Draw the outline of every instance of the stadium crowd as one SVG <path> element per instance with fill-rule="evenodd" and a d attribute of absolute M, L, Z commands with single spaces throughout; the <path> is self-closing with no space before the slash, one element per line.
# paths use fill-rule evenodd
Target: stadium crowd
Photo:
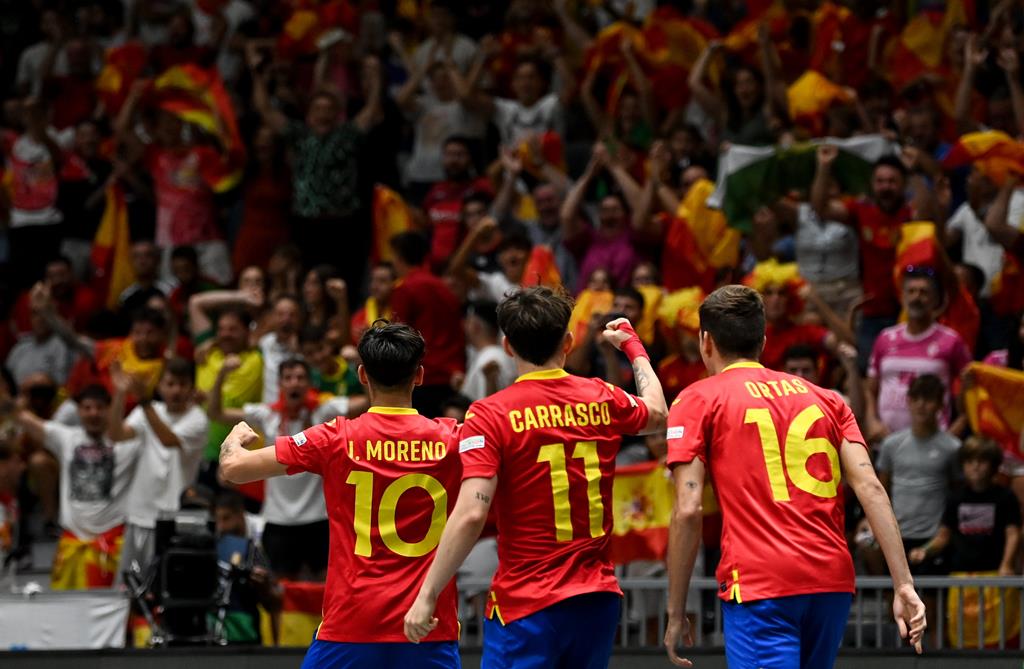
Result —
<path fill-rule="evenodd" d="M 669 400 L 705 374 L 696 340 L 701 297 L 721 284 L 744 283 L 762 292 L 769 324 L 762 364 L 841 392 L 859 420 L 893 504 L 916 573 L 1021 573 L 1018 551 L 1024 488 L 1024 447 L 971 432 L 963 396 L 977 380 L 965 370 L 973 360 L 1024 371 L 1024 190 L 1017 181 L 1024 170 L 1023 3 L 1016 0 L 957 2 L 680 1 L 152 0 L 57 0 L 6 4 L 0 11 L 3 160 L 0 327 L 0 555 L 10 564 L 31 566 L 31 542 L 59 539 L 53 588 L 106 587 L 118 580 L 118 564 L 152 559 L 155 521 L 185 503 L 214 509 L 220 531 L 259 538 L 271 574 L 278 579 L 322 580 L 327 562 L 327 517 L 319 476 L 304 474 L 236 488 L 217 475 L 219 447 L 235 421 L 245 420 L 270 440 L 369 406 L 356 374 L 358 337 L 379 318 L 408 322 L 426 338 L 425 380 L 413 397 L 421 414 L 462 418 L 469 404 L 515 382 L 515 367 L 502 349 L 495 304 L 520 285 L 562 284 L 576 299 L 569 370 L 635 391 L 627 358 L 599 338 L 607 320 L 625 315 L 645 340 Z M 852 501 L 846 513 L 850 545 L 863 574 L 884 570 L 871 534 Z M 665 438 L 626 439 L 620 465 L 664 458 Z M 711 506 L 707 507 L 704 570 L 713 573 L 718 536 Z M 473 566 L 485 575 L 493 559 L 480 554 Z"/>

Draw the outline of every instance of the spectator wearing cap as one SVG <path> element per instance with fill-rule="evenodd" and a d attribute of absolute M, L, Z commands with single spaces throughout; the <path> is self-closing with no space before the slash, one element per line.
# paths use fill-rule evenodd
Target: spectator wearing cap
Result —
<path fill-rule="evenodd" d="M 426 268 L 429 252 L 429 242 L 423 234 L 418 232 L 405 232 L 393 237 L 389 243 L 394 253 L 394 265 L 399 281 L 392 292 L 390 304 L 394 319 L 407 324 L 420 331 L 426 342 L 427 347 L 423 365 L 425 370 L 423 385 L 414 388 L 413 405 L 420 413 L 428 417 L 440 416 L 442 402 L 459 387 L 465 372 L 465 342 L 463 330 L 460 326 L 462 315 L 460 301 L 444 281 L 430 273 Z"/>
<path fill-rule="evenodd" d="M 906 322 L 884 329 L 877 338 L 871 352 L 865 391 L 867 438 L 872 441 L 880 440 L 890 433 L 908 428 L 912 422 L 907 400 L 907 392 L 913 379 L 923 374 L 934 374 L 947 390 L 939 423 L 944 428 L 949 426 L 951 414 L 950 386 L 973 357 L 959 333 L 935 321 L 942 299 L 941 286 L 934 272 L 928 268 L 909 268 L 902 281 L 902 302 L 907 318 Z"/>
<path fill-rule="evenodd" d="M 467 370 L 459 392 L 472 401 L 477 401 L 509 386 L 516 380 L 516 369 L 514 361 L 502 348 L 497 316 L 497 303 L 492 300 L 471 301 L 467 308 L 466 317 L 464 322 L 468 352 Z"/>

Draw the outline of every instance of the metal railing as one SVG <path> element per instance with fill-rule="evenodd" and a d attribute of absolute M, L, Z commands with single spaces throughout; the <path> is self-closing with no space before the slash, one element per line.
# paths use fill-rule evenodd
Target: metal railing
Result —
<path fill-rule="evenodd" d="M 915 586 L 929 608 L 924 644 L 928 649 L 962 650 L 1024 650 L 1024 636 L 1021 632 L 1021 616 L 1024 611 L 1024 577 L 934 577 L 915 577 Z M 892 613 L 892 585 L 889 577 L 858 577 L 843 646 L 850 649 L 894 649 L 903 646 Z M 620 578 L 620 585 L 625 595 L 616 646 L 621 649 L 647 649 L 660 647 L 666 620 L 667 579 L 663 578 Z M 719 586 L 715 579 L 695 576 L 692 580 L 687 605 L 696 647 L 716 650 L 724 647 L 721 601 L 718 597 Z M 459 581 L 463 623 L 462 646 L 480 647 L 483 639 L 482 624 L 489 583 L 485 581 Z M 986 603 L 995 610 L 986 613 Z"/>

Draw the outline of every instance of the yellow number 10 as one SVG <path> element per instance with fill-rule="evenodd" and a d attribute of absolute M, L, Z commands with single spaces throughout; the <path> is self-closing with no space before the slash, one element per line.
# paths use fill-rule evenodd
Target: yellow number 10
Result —
<path fill-rule="evenodd" d="M 399 555 L 406 557 L 420 557 L 430 552 L 438 545 L 447 517 L 447 493 L 442 483 L 435 478 L 425 474 L 406 474 L 388 484 L 381 497 L 377 514 L 380 537 L 387 548 Z M 395 511 L 401 496 L 412 488 L 421 488 L 429 494 L 434 504 L 428 531 L 418 542 L 408 543 L 398 535 Z M 354 521 L 355 541 L 354 554 L 369 558 L 372 552 L 371 531 L 373 515 L 373 473 L 368 471 L 351 471 L 345 483 L 355 486 Z"/>
<path fill-rule="evenodd" d="M 564 443 L 544 445 L 539 450 L 537 462 L 547 462 L 550 468 L 550 472 L 554 505 L 554 518 L 557 542 L 570 542 L 574 537 L 569 492 L 569 479 L 566 461 Z M 601 498 L 600 487 L 601 473 L 596 441 L 577 442 L 573 452 L 572 459 L 582 459 L 587 483 L 587 492 L 589 515 L 590 537 L 595 538 L 603 535 L 604 507 Z"/>
<path fill-rule="evenodd" d="M 816 404 L 803 409 L 793 420 L 786 431 L 784 454 L 780 446 L 778 434 L 769 410 L 764 408 L 750 408 L 746 410 L 744 423 L 757 425 L 772 494 L 774 501 L 791 501 L 786 476 L 798 489 L 818 497 L 831 498 L 836 496 L 840 478 L 840 465 L 837 449 L 825 438 L 807 438 L 807 432 L 816 421 L 824 417 L 822 410 Z M 807 469 L 807 463 L 812 455 L 823 452 L 828 459 L 832 475 L 830 480 L 823 481 L 811 475 Z"/>

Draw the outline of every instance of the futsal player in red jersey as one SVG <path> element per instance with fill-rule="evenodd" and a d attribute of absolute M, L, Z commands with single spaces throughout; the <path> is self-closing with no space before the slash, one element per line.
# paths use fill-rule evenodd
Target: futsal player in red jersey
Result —
<path fill-rule="evenodd" d="M 722 554 L 716 575 L 722 600 L 726 655 L 730 669 L 819 669 L 833 666 L 846 627 L 854 585 L 854 569 L 844 534 L 842 479 L 853 489 L 884 552 L 895 585 L 893 612 L 900 632 L 920 653 L 926 610 L 915 590 L 890 502 L 874 471 L 865 443 L 850 409 L 838 395 L 795 376 L 763 368 L 757 361 L 765 342 L 764 304 L 756 291 L 742 286 L 726 286 L 709 295 L 700 308 L 700 349 L 710 377 L 687 387 L 671 405 L 667 431 L 668 457 L 677 493 L 670 529 L 668 556 L 669 585 L 668 620 L 665 643 L 669 657 L 677 666 L 693 666 L 676 654 L 679 642 L 693 645 L 685 613 L 690 578 L 701 537 L 701 501 L 705 471 L 709 470 L 723 519 Z"/>
<path fill-rule="evenodd" d="M 330 549 L 323 621 L 306 656 L 303 669 L 396 668 L 450 669 L 459 667 L 456 583 L 450 577 L 438 587 L 438 612 L 442 620 L 419 645 L 409 644 L 403 631 L 403 617 L 425 575 L 458 492 L 462 469 L 457 448 L 457 422 L 452 419 L 426 419 L 411 408 L 413 386 L 422 383 L 425 344 L 421 334 L 407 325 L 378 322 L 364 333 L 357 348 L 362 362 L 357 371 L 361 382 L 368 387 L 371 408 L 357 419 L 338 418 L 290 436 L 279 436 L 272 446 L 250 452 L 245 448 L 258 438 L 245 422 L 237 424 L 222 446 L 221 471 L 230 482 L 241 483 L 283 474 L 311 472 L 322 476 L 330 524 Z"/>
<path fill-rule="evenodd" d="M 611 496 L 616 457 L 623 435 L 649 433 L 664 429 L 665 399 L 644 348 L 626 319 L 609 322 L 603 336 L 627 355 L 633 367 L 639 398 L 601 380 L 572 376 L 562 369 L 573 339 L 567 328 L 572 308 L 571 297 L 537 286 L 507 297 L 497 309 L 506 352 L 514 358 L 520 375 L 513 385 L 470 406 L 459 438 L 464 476 L 458 500 L 427 577 L 406 617 L 406 633 L 413 642 L 424 638 L 434 627 L 448 624 L 445 611 L 434 609 L 439 596 L 473 546 L 486 521 L 492 501 L 496 499 L 499 565 L 492 584 L 484 628 L 483 667 L 557 667 L 587 669 L 607 666 L 620 613 L 621 594 L 607 550 L 612 528 Z"/>

